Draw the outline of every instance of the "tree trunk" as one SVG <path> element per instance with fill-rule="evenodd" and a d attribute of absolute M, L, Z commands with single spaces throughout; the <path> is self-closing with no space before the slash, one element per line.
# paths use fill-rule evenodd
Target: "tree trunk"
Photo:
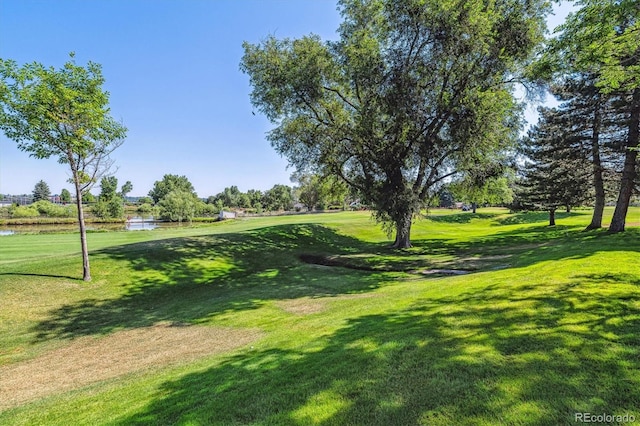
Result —
<path fill-rule="evenodd" d="M 472 203 L 472 213 L 475 214 L 476 214 L 477 207 L 477 203 L 473 202 Z"/>
<path fill-rule="evenodd" d="M 595 194 L 595 200 L 594 209 L 591 222 L 585 230 L 598 229 L 602 227 L 602 221 L 605 204 L 605 193 L 603 175 L 603 171 L 600 153 L 599 137 L 600 131 L 600 123 L 601 119 L 600 114 L 600 105 L 597 103 L 594 113 L 594 119 L 591 144 L 593 169 L 593 182 Z"/>
<path fill-rule="evenodd" d="M 549 210 L 549 226 L 554 226 L 556 225 L 555 218 L 555 213 L 556 209 L 554 208 Z"/>
<path fill-rule="evenodd" d="M 571 213 L 571 206 L 569 205 L 564 206 L 566 207 L 566 213 Z"/>
<path fill-rule="evenodd" d="M 82 202 L 82 195 L 79 182 L 77 176 L 74 180 L 76 192 L 76 200 L 77 210 L 80 232 L 81 246 L 83 262 L 83 281 L 91 281 L 90 267 L 89 260 L 88 249 L 86 237 L 86 230 L 83 211 Z"/>
<path fill-rule="evenodd" d="M 412 221 L 413 212 L 409 212 L 396 221 L 396 236 L 395 241 L 392 247 L 402 249 L 411 247 L 410 236 L 410 232 Z"/>
<path fill-rule="evenodd" d="M 640 89 L 635 89 L 633 94 L 632 101 L 627 142 L 627 147 L 619 194 L 610 227 L 609 232 L 614 233 L 624 231 L 627 214 L 630 200 L 634 187 L 634 183 L 636 176 L 636 161 L 638 153 L 636 149 L 639 145 L 640 127 Z"/>

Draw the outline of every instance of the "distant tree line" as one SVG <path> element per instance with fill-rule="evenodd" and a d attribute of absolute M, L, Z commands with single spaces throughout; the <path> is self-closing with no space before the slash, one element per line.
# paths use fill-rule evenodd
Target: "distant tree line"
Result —
<path fill-rule="evenodd" d="M 138 197 L 136 204 L 136 213 L 147 215 L 154 215 L 164 220 L 175 221 L 190 221 L 197 216 L 217 216 L 221 210 L 242 210 L 246 213 L 260 214 L 267 212 L 302 210 L 314 211 L 330 208 L 345 208 L 351 194 L 345 184 L 332 177 L 324 177 L 312 174 L 293 174 L 291 180 L 297 184 L 293 187 L 278 183 L 266 191 L 251 189 L 246 192 L 240 191 L 237 186 L 226 187 L 221 193 L 204 198 L 199 198 L 192 183 L 184 176 L 165 174 L 163 178 L 155 182 L 147 197 Z M 89 191 L 83 192 L 83 203 L 89 205 L 89 211 L 96 217 L 102 219 L 124 219 L 127 195 L 134 189 L 130 181 L 125 182 L 118 192 L 118 179 L 114 176 L 105 176 L 100 181 L 100 193 L 96 196 Z M 71 216 L 75 209 L 65 209 L 50 202 L 53 197 L 47 183 L 41 180 L 35 186 L 33 192 L 28 201 L 33 204 L 26 206 L 14 206 L 8 211 L 10 217 L 35 217 L 40 216 L 63 217 Z M 72 202 L 70 192 L 64 188 L 56 198 L 60 205 Z"/>
<path fill-rule="evenodd" d="M 216 215 L 223 210 L 236 210 L 240 209 L 247 213 L 260 214 L 266 212 L 291 211 L 295 209 L 297 203 L 299 209 L 303 207 L 309 210 L 323 209 L 331 206 L 338 207 L 343 207 L 348 193 L 344 184 L 338 184 L 334 178 L 325 178 L 315 175 L 292 175 L 292 180 L 298 184 L 295 188 L 282 184 L 277 184 L 265 191 L 254 189 L 243 192 L 235 185 L 226 188 L 221 192 L 203 199 L 198 198 L 193 186 L 186 176 L 167 174 L 160 180 L 155 182 L 149 193 L 149 203 L 142 203 L 141 208 L 146 211 L 155 207 L 160 217 L 167 220 L 177 221 L 190 220 L 197 215 L 208 216 Z"/>

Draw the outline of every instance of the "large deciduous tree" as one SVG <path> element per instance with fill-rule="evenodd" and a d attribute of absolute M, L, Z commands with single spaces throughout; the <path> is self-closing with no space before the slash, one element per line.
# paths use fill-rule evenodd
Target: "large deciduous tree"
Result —
<path fill-rule="evenodd" d="M 264 192 L 263 197 L 263 204 L 265 209 L 269 211 L 287 211 L 292 209 L 294 204 L 293 199 L 292 189 L 288 186 L 280 184 L 276 184 L 270 189 Z"/>
<path fill-rule="evenodd" d="M 191 222 L 197 211 L 201 203 L 202 203 L 193 192 L 180 189 L 175 189 L 166 194 L 158 203 L 162 218 L 181 223 L 185 220 Z"/>
<path fill-rule="evenodd" d="M 111 165 L 109 154 L 122 143 L 127 129 L 111 117 L 108 105 L 109 95 L 102 87 L 104 80 L 100 65 L 89 61 L 86 67 L 75 64 L 72 53 L 71 60 L 58 70 L 35 62 L 21 66 L 11 60 L 0 59 L 0 127 L 9 138 L 17 142 L 20 149 L 39 159 L 57 157 L 59 162 L 68 166 L 75 189 L 83 262 L 83 279 L 88 282 L 91 278 L 82 201 L 82 196 Z"/>
<path fill-rule="evenodd" d="M 345 183 L 334 176 L 325 176 L 307 173 L 295 173 L 290 176 L 291 181 L 299 184 L 295 190 L 299 202 L 303 204 L 310 210 L 314 210 L 317 208 L 324 209 L 333 203 L 344 207 L 348 193 L 348 189 Z"/>
<path fill-rule="evenodd" d="M 154 203 L 157 203 L 168 194 L 173 191 L 183 191 L 191 193 L 195 197 L 197 197 L 193 186 L 186 176 L 180 176 L 166 173 L 160 181 L 155 181 L 153 188 L 149 191 L 148 195 L 153 199 Z"/>
<path fill-rule="evenodd" d="M 518 104 L 514 100 L 510 86 L 535 47 L 543 38 L 548 3 L 541 0 L 498 0 L 491 2 L 476 0 L 343 0 L 338 3 L 344 20 L 339 29 L 339 41 L 323 42 L 313 35 L 294 40 L 270 37 L 259 44 L 245 43 L 241 69 L 249 75 L 252 88 L 251 101 L 276 127 L 267 135 L 273 146 L 299 170 L 339 176 L 364 197 L 364 201 L 374 209 L 376 218 L 396 233 L 394 247 L 409 248 L 411 221 L 434 188 L 451 176 L 484 161 L 513 140 L 520 124 Z"/>

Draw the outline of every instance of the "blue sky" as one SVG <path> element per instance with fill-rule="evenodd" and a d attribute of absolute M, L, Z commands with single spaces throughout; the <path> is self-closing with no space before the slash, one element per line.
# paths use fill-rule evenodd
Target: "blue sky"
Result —
<path fill-rule="evenodd" d="M 278 156 L 265 138 L 265 134 L 272 126 L 259 114 L 253 115 L 249 98 L 250 88 L 247 76 L 239 71 L 243 41 L 257 43 L 269 35 L 295 38 L 312 32 L 326 39 L 333 39 L 341 19 L 332 0 L 0 0 L 0 58 L 16 60 L 19 64 L 36 61 L 57 68 L 67 61 L 69 52 L 75 51 L 77 63 L 84 65 L 88 60 L 102 64 L 106 90 L 110 92 L 111 115 L 129 128 L 126 142 L 112 154 L 117 169 L 115 175 L 121 184 L 130 179 L 133 185 L 132 195 L 146 195 L 156 180 L 169 173 L 188 176 L 200 197 L 213 195 L 234 184 L 244 191 L 251 189 L 265 190 L 277 183 L 290 184 L 286 160 Z M 0 133 L 0 194 L 31 193 L 36 183 L 41 179 L 48 183 L 53 193 L 59 193 L 62 188 L 72 189 L 68 182 L 69 172 L 54 159 L 37 160 L 18 150 L 15 143 Z M 550 23 L 551 28 L 558 24 L 566 12 L 566 3 Z M 92 192 L 100 193 L 98 185 Z"/>

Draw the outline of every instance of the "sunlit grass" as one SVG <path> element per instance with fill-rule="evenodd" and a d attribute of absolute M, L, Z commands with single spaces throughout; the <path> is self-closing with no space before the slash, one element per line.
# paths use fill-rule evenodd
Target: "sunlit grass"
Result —
<path fill-rule="evenodd" d="M 558 214 L 558 227 L 547 227 L 544 213 L 511 214 L 504 209 L 480 210 L 478 215 L 443 210 L 416 221 L 412 231 L 414 247 L 399 253 L 388 248 L 389 241 L 367 212 L 264 218 L 149 232 L 90 233 L 94 282 L 87 284 L 80 281 L 77 234 L 0 236 L 0 388 L 2 372 L 89 339 L 117 338 L 121 332 L 171 324 L 180 327 L 220 327 L 261 336 L 239 348 L 216 353 L 187 361 L 124 372 L 107 380 L 88 381 L 75 389 L 56 392 L 8 406 L 0 401 L 0 424 L 426 424 L 520 424 L 543 425 L 574 424 L 574 412 L 640 415 L 640 232 L 631 226 L 624 234 L 608 235 L 605 230 L 582 232 L 590 218 L 590 210 Z M 329 256 L 344 267 L 309 264 L 300 261 L 300 254 Z M 422 272 L 434 268 L 465 270 L 467 275 L 429 277 Z M 162 338 L 152 343 L 162 349 Z"/>

